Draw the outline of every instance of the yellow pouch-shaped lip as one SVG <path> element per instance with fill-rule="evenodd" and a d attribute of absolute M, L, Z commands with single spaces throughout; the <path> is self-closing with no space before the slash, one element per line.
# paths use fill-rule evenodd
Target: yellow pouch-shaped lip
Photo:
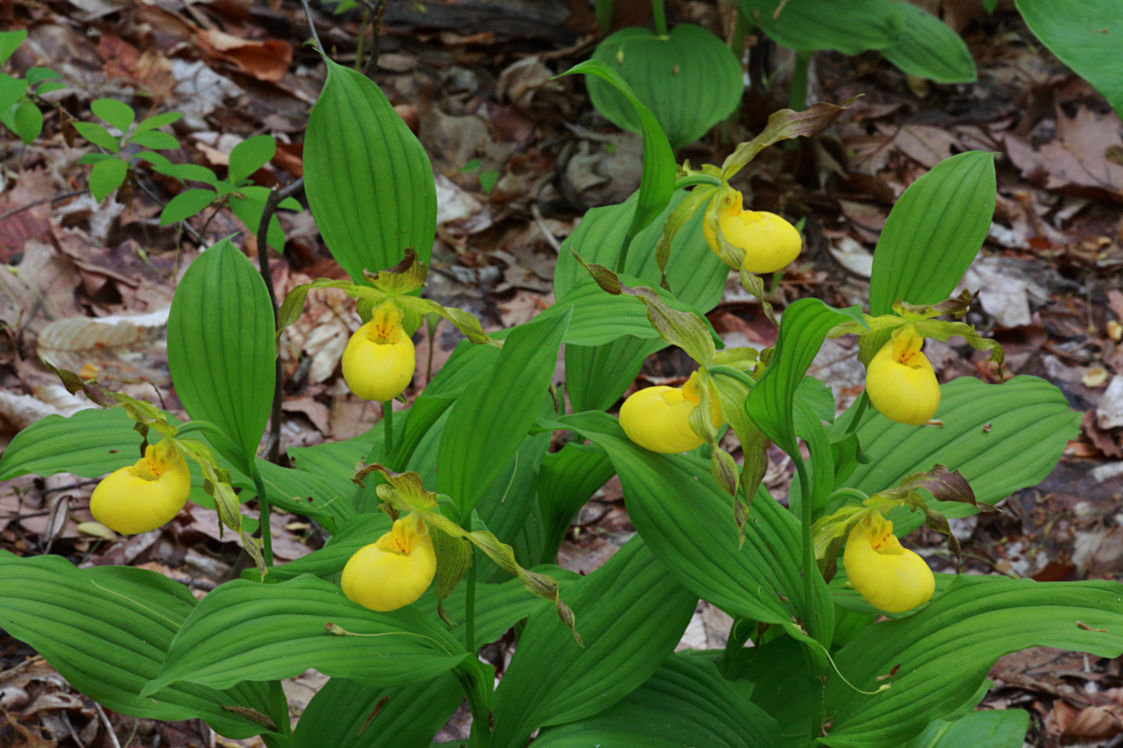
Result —
<path fill-rule="evenodd" d="M 154 529 L 170 521 L 183 507 L 190 492 L 190 473 L 184 457 L 170 440 L 165 439 L 155 445 L 148 445 L 144 457 L 131 466 L 120 468 L 102 479 L 91 496 L 90 511 L 98 522 L 121 534 L 135 534 Z"/>
<path fill-rule="evenodd" d="M 432 582 L 436 569 L 435 551 L 427 529 L 416 513 L 397 519 L 390 531 L 384 534 L 374 543 L 365 546 L 351 556 L 344 569 L 341 580 L 342 590 L 349 599 L 371 610 L 387 612 L 409 605 L 418 600 Z"/>
<path fill-rule="evenodd" d="M 866 389 L 871 402 L 877 410 L 894 421 L 912 425 L 923 425 L 932 419 L 938 409 L 940 401 L 940 388 L 933 367 L 921 350 L 923 339 L 911 326 L 906 325 L 896 331 L 891 339 L 878 352 L 870 362 L 867 372 Z"/>
<path fill-rule="evenodd" d="M 654 452 L 670 454 L 691 450 L 703 444 L 704 440 L 691 429 L 689 422 L 690 414 L 700 402 L 695 372 L 682 388 L 655 386 L 642 389 L 629 396 L 621 408 L 619 418 L 621 426 L 630 439 L 638 445 Z M 715 428 L 721 424 L 720 413 L 715 405 L 710 416 Z"/>
<path fill-rule="evenodd" d="M 731 191 L 717 207 L 719 227 L 726 241 L 745 252 L 742 264 L 746 271 L 757 274 L 771 273 L 783 269 L 797 258 L 803 247 L 803 238 L 792 224 L 780 216 L 770 212 L 746 210 L 742 209 L 743 197 L 740 192 Z M 703 227 L 706 240 L 712 250 L 720 254 L 717 238 L 705 221 Z"/>
<path fill-rule="evenodd" d="M 896 613 L 908 611 L 928 601 L 935 590 L 934 575 L 924 559 L 914 552 L 901 546 L 896 536 L 892 534 L 892 522 L 886 519 L 878 512 L 873 512 L 857 523 L 848 536 L 843 561 L 847 577 L 856 590 L 874 607 L 887 612 Z"/>
<path fill-rule="evenodd" d="M 403 392 L 412 378 L 415 367 L 415 352 L 413 343 L 401 325 L 401 311 L 393 304 L 384 304 L 376 310 L 370 321 L 361 326 L 350 338 L 342 357 L 342 373 L 348 386 L 354 394 L 363 399 L 383 402 L 391 400 Z"/>

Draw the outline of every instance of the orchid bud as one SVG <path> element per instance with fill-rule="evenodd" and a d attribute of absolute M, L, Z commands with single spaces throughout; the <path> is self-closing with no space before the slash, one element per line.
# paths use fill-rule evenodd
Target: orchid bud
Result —
<path fill-rule="evenodd" d="M 920 351 L 924 340 L 911 325 L 906 325 L 894 332 L 893 337 L 883 346 L 869 363 L 866 380 L 866 390 L 873 405 L 885 416 L 897 422 L 914 425 L 924 425 L 936 414 L 940 401 L 940 388 L 930 360 Z"/>
<path fill-rule="evenodd" d="M 756 274 L 771 273 L 782 269 L 794 261 L 801 251 L 803 244 L 802 237 L 792 224 L 772 212 L 743 210 L 743 193 L 730 189 L 717 204 L 718 224 L 726 242 L 744 251 L 743 267 L 746 271 Z M 721 254 L 718 241 L 707 220 L 702 225 L 705 239 L 714 252 Z"/>
<path fill-rule="evenodd" d="M 892 534 L 893 525 L 875 509 L 859 521 L 849 533 L 843 558 L 844 567 L 850 582 L 866 601 L 878 609 L 892 613 L 905 612 L 925 603 L 931 598 L 935 588 L 934 576 L 927 564 L 918 554 L 901 546 L 897 537 Z"/>
<path fill-rule="evenodd" d="M 190 472 L 183 455 L 172 440 L 165 438 L 157 444 L 147 446 L 144 457 L 131 466 L 118 469 L 101 480 L 91 496 L 90 510 L 97 521 L 120 534 L 135 534 L 154 529 L 170 521 L 184 507 L 191 488 Z"/>
<path fill-rule="evenodd" d="M 700 402 L 696 371 L 681 389 L 664 386 L 647 387 L 634 393 L 626 399 L 620 410 L 619 419 L 621 426 L 629 438 L 638 445 L 654 452 L 670 454 L 691 450 L 703 444 L 704 440 L 691 429 L 689 422 L 690 414 Z M 715 428 L 721 424 L 720 412 L 714 400 L 711 415 Z"/>
<path fill-rule="evenodd" d="M 402 310 L 392 302 L 385 302 L 375 310 L 370 320 L 359 328 L 351 337 L 342 356 L 342 373 L 348 386 L 354 394 L 363 399 L 385 402 L 399 395 L 408 385 L 412 378 L 415 366 L 415 353 L 413 343 L 402 325 Z"/>
<path fill-rule="evenodd" d="M 341 586 L 344 594 L 351 600 L 373 611 L 387 612 L 409 605 L 418 600 L 432 582 L 436 569 L 436 557 L 432 541 L 426 526 L 418 514 L 412 513 L 395 521 L 390 532 L 383 534 L 375 543 L 367 545 L 351 556 L 342 573 Z"/>

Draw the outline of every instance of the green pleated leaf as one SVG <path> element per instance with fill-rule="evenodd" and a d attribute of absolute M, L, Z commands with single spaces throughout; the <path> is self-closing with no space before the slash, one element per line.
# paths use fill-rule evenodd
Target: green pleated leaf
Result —
<path fill-rule="evenodd" d="M 1032 32 L 1062 61 L 1099 91 L 1116 111 L 1123 118 L 1123 61 L 1119 53 L 1123 31 L 1123 5 L 1113 0 L 1069 0 L 1063 3 L 1052 0 L 1015 0 L 1015 4 Z"/>
<path fill-rule="evenodd" d="M 614 70 L 600 60 L 590 59 L 572 67 L 561 75 L 584 74 L 599 78 L 615 88 L 632 105 L 643 136 L 643 162 L 636 210 L 628 227 L 627 236 L 631 237 L 650 224 L 666 207 L 674 189 L 676 168 L 672 149 L 658 121 L 646 106 L 636 96 L 627 82 Z"/>
<path fill-rule="evenodd" d="M 141 690 L 157 675 L 166 650 L 196 601 L 187 588 L 156 573 L 129 567 L 97 567 L 80 571 L 56 555 L 22 559 L 0 550 L 0 626 L 35 649 L 77 689 L 111 709 L 140 718 L 166 720 L 202 718 L 218 732 L 236 739 L 269 731 L 264 725 L 225 706 L 241 706 L 271 720 L 287 719 L 287 715 L 271 709 L 267 684 L 247 684 L 225 692 L 194 684 L 175 684 L 141 698 Z"/>
<path fill-rule="evenodd" d="M 499 355 L 499 350 L 489 345 L 478 345 L 462 340 L 453 353 L 409 409 L 402 434 L 396 440 L 395 454 L 389 464 L 395 469 L 405 470 L 419 444 L 462 392 L 484 374 L 492 370 Z"/>
<path fill-rule="evenodd" d="M 799 561 L 799 526 L 795 517 L 771 498 L 763 488 L 752 503 L 743 546 L 739 542 L 730 497 L 715 485 L 707 462 L 676 455 L 659 455 L 632 444 L 612 416 L 590 412 L 567 416 L 559 421 L 604 449 L 619 473 L 630 518 L 654 555 L 688 588 L 732 615 L 750 618 L 766 623 L 791 624 L 802 617 L 804 606 Z M 815 593 L 820 599 L 819 609 L 832 610 L 825 583 L 815 574 Z M 830 631 L 833 621 L 824 621 L 821 628 Z"/>
<path fill-rule="evenodd" d="M 181 630 L 172 643 L 158 677 L 145 689 L 146 695 L 179 680 L 222 688 L 245 681 L 269 680 L 295 676 L 313 667 L 328 675 L 357 679 L 373 685 L 392 686 L 435 677 L 454 668 L 467 654 L 435 618 L 426 617 L 407 607 L 390 613 L 375 613 L 350 602 L 337 586 L 309 575 L 273 585 L 243 580 L 228 581 L 207 595 L 184 621 Z M 327 630 L 328 623 L 342 628 L 351 634 L 338 636 Z"/>
<path fill-rule="evenodd" d="M 888 0 L 848 0 L 844 5 L 832 0 L 739 0 L 740 9 L 752 23 L 762 28 L 768 36 L 783 46 L 800 51 L 836 50 L 853 56 L 869 50 L 883 49 L 892 45 L 905 25 L 902 4 Z"/>
<path fill-rule="evenodd" d="M 537 748 L 587 748 L 598 744 L 615 748 L 681 748 L 685 746 L 704 746 L 708 748 L 778 748 L 781 744 L 779 727 L 774 719 L 753 703 L 738 696 L 713 665 L 697 656 L 674 655 L 668 658 L 650 679 L 615 705 L 591 718 L 559 727 L 544 729 L 534 743 Z"/>
<path fill-rule="evenodd" d="M 356 511 L 354 498 L 360 488 L 349 480 L 354 466 L 332 476 L 281 467 L 258 457 L 256 463 L 271 502 L 285 510 L 313 518 L 322 523 L 329 532 L 334 531 L 338 525 L 352 517 Z"/>
<path fill-rule="evenodd" d="M 939 720 L 933 721 L 923 733 L 907 743 L 905 748 L 960 748 L 967 745 L 973 748 L 1022 748 L 1029 725 L 1029 712 L 1021 709 L 972 712 L 953 721 Z"/>
<path fill-rule="evenodd" d="M 323 58 L 329 72 L 321 95 L 310 116 L 304 145 L 305 187 L 313 217 L 332 255 L 354 280 L 361 281 L 364 268 L 373 272 L 393 266 L 402 259 L 406 248 L 413 248 L 422 262 L 428 262 L 432 249 L 436 220 L 436 196 L 432 167 L 423 148 L 376 84 L 360 73 Z"/>
<path fill-rule="evenodd" d="M 550 385 L 561 341 L 569 325 L 570 314 L 538 320 L 511 330 L 495 363 L 474 385 L 462 392 L 452 409 L 442 435 L 438 458 L 438 491 L 450 495 L 464 517 L 468 516 L 522 442 L 534 420 Z"/>
<path fill-rule="evenodd" d="M 882 50 L 882 54 L 897 67 L 911 75 L 932 80 L 938 83 L 961 83 L 972 82 L 977 79 L 976 67 L 968 49 L 962 38 L 944 22 L 924 9 L 909 3 L 900 3 L 900 9 L 904 15 L 904 26 L 894 44 Z"/>
<path fill-rule="evenodd" d="M 736 108 L 743 89 L 741 64 L 726 45 L 711 32 L 692 24 L 679 24 L 663 37 L 643 28 L 630 27 L 619 30 L 603 40 L 592 55 L 615 70 L 631 87 L 637 98 L 645 104 L 659 122 L 675 150 L 695 141 Z M 589 78 L 588 85 L 591 100 L 598 111 L 620 128 L 641 133 L 641 125 L 631 102 L 605 81 Z"/>
<path fill-rule="evenodd" d="M 606 454 L 599 447 L 570 442 L 559 451 L 544 455 L 538 476 L 537 493 L 544 517 L 545 550 L 543 558 L 555 558 L 557 552 L 575 514 L 612 476 L 615 472 Z"/>
<path fill-rule="evenodd" d="M 568 398 L 574 411 L 608 409 L 616 402 L 637 377 L 647 357 L 668 346 L 661 338 L 646 339 L 626 336 L 604 345 L 593 347 L 589 346 L 567 345 L 565 351 L 566 385 Z"/>
<path fill-rule="evenodd" d="M 176 291 L 170 310 L 167 333 L 169 367 L 177 395 L 191 418 L 213 422 L 239 447 L 246 463 L 253 458 L 268 419 L 274 390 L 274 322 L 272 306 L 263 281 L 255 268 L 227 238 L 200 254 L 186 271 Z"/>
<path fill-rule="evenodd" d="M 391 520 L 384 512 L 356 514 L 340 524 L 322 548 L 288 563 L 272 567 L 266 578 L 266 582 L 279 582 L 297 577 L 302 574 L 310 574 L 329 581 L 337 581 L 346 563 L 354 553 L 366 545 L 374 542 L 383 534 L 391 529 Z M 256 570 L 250 571 L 256 575 Z"/>
<path fill-rule="evenodd" d="M 838 311 L 816 299 L 807 298 L 796 301 L 783 312 L 778 340 L 774 354 L 764 374 L 749 395 L 747 402 L 748 412 L 761 431 L 790 455 L 797 453 L 796 433 L 793 416 L 796 393 L 805 374 L 831 328 L 840 323 L 851 320 L 862 321 L 860 310 L 856 307 Z"/>
<path fill-rule="evenodd" d="M 575 612 L 585 647 L 578 646 L 552 610 L 540 610 L 529 617 L 511 664 L 496 690 L 493 707 L 495 725 L 493 744 L 497 748 L 522 747 L 533 730 L 541 726 L 564 723 L 588 717 L 612 705 L 647 680 L 678 641 L 694 611 L 698 599 L 671 577 L 637 537 L 632 539 L 602 567 L 566 590 L 566 599 Z"/>
<path fill-rule="evenodd" d="M 854 686 L 844 683 L 833 670 L 828 675 L 826 718 L 834 723 L 822 743 L 840 748 L 896 748 L 924 730 L 929 721 L 959 707 L 980 687 L 993 663 L 1004 654 L 1035 646 L 1048 646 L 1088 652 L 1101 657 L 1118 657 L 1123 651 L 1123 587 L 1112 581 L 1045 583 L 999 577 L 961 577 L 919 613 L 900 620 L 872 624 L 835 655 L 836 667 Z M 888 683 L 888 690 L 872 696 L 857 692 L 854 687 L 869 691 Z"/>
<path fill-rule="evenodd" d="M 0 457 L 0 480 L 6 480 L 29 473 L 48 475 L 60 472 L 68 472 L 84 477 L 97 477 L 134 462 L 141 457 L 138 448 L 141 440 L 124 408 L 98 408 L 80 411 L 69 417 L 50 415 L 19 431 Z"/>
<path fill-rule="evenodd" d="M 634 380 L 645 358 L 666 345 L 654 336 L 644 314 L 643 324 L 650 330 L 637 337 L 622 337 L 610 343 L 594 347 L 579 346 L 570 341 L 566 348 L 566 375 L 567 393 L 574 410 L 602 410 L 611 406 Z M 614 267 L 634 211 L 637 195 L 633 194 L 623 204 L 591 209 L 563 244 L 554 277 L 555 297 L 562 300 L 590 275 L 573 256 L 574 251 L 586 262 Z M 701 227 L 702 213 L 698 212 L 682 226 L 673 239 L 667 271 L 667 280 L 672 293 L 683 303 L 703 313 L 712 309 L 721 298 L 728 269 L 705 243 Z M 625 272 L 653 287 L 659 286 L 661 277 L 654 248 L 663 232 L 663 223 L 689 193 L 677 191 L 662 214 L 631 241 Z M 608 328 L 610 322 L 600 322 Z"/>
<path fill-rule="evenodd" d="M 931 469 L 937 463 L 959 471 L 967 478 L 979 503 L 993 504 L 1019 489 L 1041 482 L 1055 466 L 1068 440 L 1077 436 L 1081 415 L 1071 410 L 1063 394 L 1053 384 L 1035 377 L 1020 376 L 1000 385 L 987 384 L 966 376 L 941 386 L 941 403 L 935 418 L 943 422 L 943 427 L 917 427 L 896 423 L 872 411 L 857 431 L 862 449 L 870 461 L 859 465 L 842 485 L 858 488 L 870 494 L 895 486 L 904 477 Z M 936 502 L 933 508 L 955 518 L 976 513 L 970 504 L 958 502 Z M 913 527 L 920 517 L 909 515 Z"/>
<path fill-rule="evenodd" d="M 993 215 L 996 197 L 996 186 L 993 154 L 979 151 L 970 151 L 945 160 L 908 187 L 891 210 L 875 249 L 870 284 L 870 314 L 889 314 L 893 303 L 899 299 L 917 305 L 938 303 L 949 296 L 974 258 L 987 234 Z"/>
<path fill-rule="evenodd" d="M 390 688 L 380 688 L 341 678 L 332 678 L 317 692 L 301 715 L 292 737 L 291 748 L 428 748 L 434 735 L 445 723 L 461 702 L 463 695 L 458 680 L 449 673 L 431 680 Z"/>

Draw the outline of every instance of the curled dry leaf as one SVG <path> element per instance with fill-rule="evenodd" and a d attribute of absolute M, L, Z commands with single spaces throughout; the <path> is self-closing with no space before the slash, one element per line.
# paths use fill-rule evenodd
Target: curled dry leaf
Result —
<path fill-rule="evenodd" d="M 261 42 L 244 39 L 215 29 L 203 29 L 198 32 L 197 37 L 200 44 L 207 53 L 233 63 L 239 70 L 260 80 L 275 82 L 281 80 L 287 71 L 292 58 L 292 48 L 288 43 L 277 39 L 269 39 Z"/>
<path fill-rule="evenodd" d="M 148 314 L 132 316 L 109 316 L 100 318 L 70 317 L 53 321 L 43 328 L 37 342 L 38 356 L 56 368 L 74 370 L 85 378 L 108 378 L 124 381 L 144 380 L 160 385 L 170 383 L 166 363 L 162 357 L 152 357 L 152 350 L 161 346 L 169 310 L 165 308 Z"/>

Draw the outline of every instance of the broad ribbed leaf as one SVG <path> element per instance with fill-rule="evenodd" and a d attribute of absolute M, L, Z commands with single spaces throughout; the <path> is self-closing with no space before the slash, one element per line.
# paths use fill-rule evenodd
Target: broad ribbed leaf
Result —
<path fill-rule="evenodd" d="M 538 556 L 542 549 L 541 522 L 535 499 L 539 471 L 543 457 L 551 442 L 551 433 L 539 433 L 526 436 L 485 493 L 476 508 L 478 515 L 488 529 L 513 547 L 518 563 L 528 568 L 545 560 L 553 562 L 553 558 L 543 559 Z M 476 558 L 478 581 L 508 581 L 511 576 L 485 557 Z"/>
<path fill-rule="evenodd" d="M 304 178 L 309 204 L 319 230 L 334 258 L 355 281 L 362 281 L 362 270 L 378 271 L 390 267 L 402 259 L 406 248 L 414 248 L 421 262 L 427 262 L 431 254 L 436 222 L 436 195 L 432 168 L 424 149 L 375 83 L 362 74 L 324 58 L 328 73 L 323 91 L 309 118 L 304 148 Z"/>
<path fill-rule="evenodd" d="M 341 523 L 322 548 L 288 563 L 272 567 L 266 578 L 266 582 L 281 582 L 307 573 L 331 581 L 337 581 L 346 563 L 354 553 L 366 545 L 376 542 L 381 535 L 389 531 L 392 523 L 388 515 L 380 512 L 355 515 Z"/>
<path fill-rule="evenodd" d="M 511 330 L 494 365 L 459 396 L 453 407 L 441 438 L 438 460 L 438 485 L 440 492 L 450 495 L 464 517 L 468 516 L 523 441 L 547 393 L 556 363 L 558 349 L 569 324 L 570 314 L 549 319 L 535 321 Z"/>
<path fill-rule="evenodd" d="M 971 712 L 953 721 L 937 720 L 929 724 L 924 732 L 906 744 L 905 748 L 960 748 L 967 746 L 974 748 L 1022 748 L 1029 725 L 1029 712 L 1022 709 Z"/>
<path fill-rule="evenodd" d="M 739 696 L 721 676 L 713 664 L 696 656 L 675 655 L 668 658 L 649 680 L 615 705 L 591 718 L 559 727 L 544 729 L 534 743 L 537 748 L 587 748 L 598 744 L 615 748 L 681 748 L 685 746 L 704 746 L 708 748 L 773 748 L 781 745 L 779 727 L 774 719 L 750 701 Z"/>
<path fill-rule="evenodd" d="M 870 283 L 870 313 L 876 315 L 890 312 L 893 302 L 900 300 L 919 305 L 938 303 L 949 296 L 978 252 L 990 226 L 996 199 L 996 187 L 993 153 L 970 151 L 945 160 L 908 187 L 891 210 L 875 250 Z"/>
<path fill-rule="evenodd" d="M 893 44 L 905 23 L 900 3 L 889 0 L 847 0 L 844 4 L 833 0 L 739 0 L 739 8 L 753 23 L 761 27 L 769 37 L 785 47 L 801 51 L 836 50 L 853 56 L 869 50 L 883 49 Z"/>
<path fill-rule="evenodd" d="M 500 682 L 493 704 L 495 727 L 493 745 L 497 748 L 524 746 L 529 735 L 537 727 L 568 722 L 590 716 L 612 705 L 646 680 L 674 648 L 693 613 L 698 598 L 673 579 L 636 536 L 602 567 L 566 590 L 566 600 L 576 614 L 577 625 L 585 646 L 580 648 L 551 610 L 540 610 L 529 617 L 510 667 Z"/>
<path fill-rule="evenodd" d="M 1048 583 L 997 577 L 960 577 L 921 612 L 904 619 L 873 624 L 834 656 L 838 669 L 851 683 L 844 683 L 833 670 L 828 675 L 826 716 L 833 724 L 823 743 L 840 748 L 895 748 L 923 730 L 930 720 L 961 706 L 981 684 L 994 661 L 1004 654 L 1034 646 L 1049 646 L 1088 652 L 1103 657 L 1116 657 L 1123 653 L 1123 585 L 1109 581 Z M 886 683 L 888 690 L 870 697 L 854 689 L 873 690 Z"/>
<path fill-rule="evenodd" d="M 1123 5 L 1115 0 L 1067 0 L 1061 3 L 1054 0 L 1015 0 L 1016 5 L 1030 29 L 1058 58 L 1086 80 L 1104 96 L 1112 107 L 1123 117 L 1123 60 L 1119 52 L 1123 35 Z"/>
<path fill-rule="evenodd" d="M 945 23 L 924 9 L 909 3 L 902 3 L 899 8 L 904 14 L 904 27 L 893 45 L 882 50 L 882 54 L 897 67 L 908 74 L 942 83 L 974 82 L 977 78 L 976 67 L 969 51 L 962 38 Z"/>
<path fill-rule="evenodd" d="M 828 306 L 817 299 L 809 298 L 796 301 L 783 312 L 778 340 L 775 351 L 764 374 L 750 393 L 747 402 L 748 412 L 761 431 L 791 456 L 798 450 L 793 416 L 796 392 L 808 368 L 819 350 L 828 331 L 836 325 L 849 320 L 863 320 L 857 306 L 840 311 Z"/>
<path fill-rule="evenodd" d="M 708 463 L 677 455 L 659 455 L 632 444 L 614 419 L 606 414 L 589 412 L 564 417 L 560 422 L 605 449 L 621 478 L 630 518 L 652 552 L 688 588 L 732 615 L 750 618 L 766 623 L 790 624 L 800 618 L 804 609 L 799 561 L 799 525 L 795 517 L 772 499 L 762 487 L 752 504 L 743 547 L 739 543 L 730 497 L 715 486 Z M 830 611 L 827 588 L 820 575 L 815 574 L 815 592 L 820 598 L 818 609 Z M 831 630 L 834 622 L 826 621 L 821 628 Z"/>
<path fill-rule="evenodd" d="M 638 337 L 624 337 L 594 348 L 566 343 L 566 376 L 567 392 L 573 410 L 602 410 L 611 406 L 634 380 L 645 358 L 665 346 L 661 339 L 646 337 L 655 333 L 651 330 Z M 562 300 L 590 275 L 573 257 L 574 250 L 587 262 L 614 267 L 638 198 L 634 194 L 623 204 L 591 209 L 577 228 L 563 244 L 554 277 L 555 297 Z M 703 237 L 701 211 L 683 224 L 673 239 L 667 271 L 668 286 L 678 299 L 704 313 L 712 309 L 721 298 L 728 269 L 709 248 Z M 688 195 L 685 191 L 677 191 L 662 214 L 631 241 L 625 272 L 655 288 L 661 281 L 655 252 L 656 244 L 663 232 L 663 225 L 673 209 Z"/>
<path fill-rule="evenodd" d="M 537 491 L 539 502 L 543 511 L 545 527 L 545 558 L 554 557 L 573 518 L 578 511 L 614 474 L 613 466 L 605 453 L 598 447 L 570 442 L 559 451 L 544 456 L 538 478 Z"/>
<path fill-rule="evenodd" d="M 676 168 L 673 151 L 658 121 L 646 106 L 636 96 L 627 82 L 622 79 L 618 73 L 600 60 L 591 59 L 574 66 L 562 75 L 581 73 L 599 78 L 615 88 L 631 104 L 638 119 L 643 138 L 643 162 L 636 210 L 628 227 L 627 236 L 631 237 L 650 224 L 666 207 L 674 189 Z"/>
<path fill-rule="evenodd" d="M 1077 436 L 1081 415 L 1071 410 L 1063 394 L 1053 384 L 1035 377 L 1020 376 L 1000 385 L 987 384 L 966 376 L 941 386 L 942 400 L 935 418 L 943 422 L 943 427 L 917 427 L 897 423 L 871 411 L 857 431 L 862 448 L 869 461 L 859 465 L 843 483 L 871 494 L 896 485 L 904 477 L 931 469 L 937 463 L 959 471 L 968 479 L 978 501 L 992 505 L 1018 489 L 1039 483 L 1055 466 L 1068 440 Z M 977 512 L 971 505 L 959 502 L 936 502 L 934 508 L 950 516 L 966 516 Z M 899 530 L 920 519 L 911 515 Z"/>
<path fill-rule="evenodd" d="M 434 677 L 453 668 L 467 655 L 456 640 L 451 638 L 439 622 L 407 607 L 390 613 L 375 613 L 349 601 L 337 586 L 309 575 L 271 586 L 241 579 L 225 583 L 206 596 L 188 616 L 170 648 L 159 675 L 144 692 L 154 692 L 168 684 L 183 681 L 223 688 L 240 682 L 292 677 L 312 667 L 328 675 L 358 679 L 373 685 L 392 686 Z M 326 629 L 332 623 L 355 635 L 334 635 Z"/>
<path fill-rule="evenodd" d="M 186 271 L 175 293 L 168 320 L 167 341 L 169 367 L 177 395 L 190 417 L 215 423 L 242 451 L 243 465 L 252 460 L 268 419 L 274 390 L 274 320 L 272 306 L 263 281 L 255 268 L 227 238 L 200 254 Z"/>
<path fill-rule="evenodd" d="M 462 340 L 449 358 L 411 406 L 401 435 L 397 440 L 397 445 L 393 459 L 389 461 L 390 466 L 398 470 L 404 469 L 422 440 L 465 388 L 492 369 L 499 355 L 499 351 L 494 346 L 473 344 Z"/>
<path fill-rule="evenodd" d="M 146 719 L 175 720 L 202 718 L 218 732 L 236 739 L 268 731 L 262 724 L 223 707 L 240 705 L 276 720 L 288 717 L 270 710 L 267 684 L 247 684 L 225 692 L 197 684 L 175 684 L 142 698 L 140 692 L 157 674 L 165 653 L 184 619 L 196 604 L 188 588 L 149 570 L 112 566 L 78 570 L 57 555 L 22 559 L 0 550 L 0 626 L 38 651 L 77 689 L 115 711 Z"/>
<path fill-rule="evenodd" d="M 60 472 L 68 472 L 84 477 L 99 477 L 118 468 L 131 464 L 142 456 L 139 452 L 140 436 L 132 427 L 133 423 L 122 407 L 105 409 L 96 408 L 80 411 L 69 417 L 50 415 L 36 422 L 19 432 L 0 456 L 0 480 L 6 480 L 29 473 L 48 475 Z"/>
<path fill-rule="evenodd" d="M 359 488 L 349 480 L 354 466 L 333 476 L 281 467 L 258 457 L 256 462 L 271 502 L 287 511 L 311 517 L 324 524 L 330 533 L 340 524 L 356 513 L 354 498 Z"/>
<path fill-rule="evenodd" d="M 636 379 L 647 357 L 668 346 L 661 338 L 649 339 L 626 336 L 605 345 L 592 347 L 588 346 L 567 345 L 565 351 L 566 388 L 572 411 L 609 409 Z"/>
<path fill-rule="evenodd" d="M 463 698 L 459 682 L 452 674 L 445 674 L 432 680 L 399 687 L 380 688 L 341 678 L 332 678 L 317 692 L 301 715 L 292 737 L 291 748 L 427 748 L 434 735 L 446 722 Z"/>
<path fill-rule="evenodd" d="M 675 26 L 665 37 L 640 27 L 624 28 L 607 37 L 597 47 L 592 56 L 615 70 L 631 87 L 637 98 L 644 103 L 659 122 L 675 150 L 693 142 L 737 107 L 743 88 L 741 65 L 726 45 L 712 33 L 698 26 L 686 23 Z M 620 128 L 636 132 L 641 132 L 641 126 L 632 103 L 605 81 L 589 78 L 588 85 L 591 100 L 598 111 Z"/>

